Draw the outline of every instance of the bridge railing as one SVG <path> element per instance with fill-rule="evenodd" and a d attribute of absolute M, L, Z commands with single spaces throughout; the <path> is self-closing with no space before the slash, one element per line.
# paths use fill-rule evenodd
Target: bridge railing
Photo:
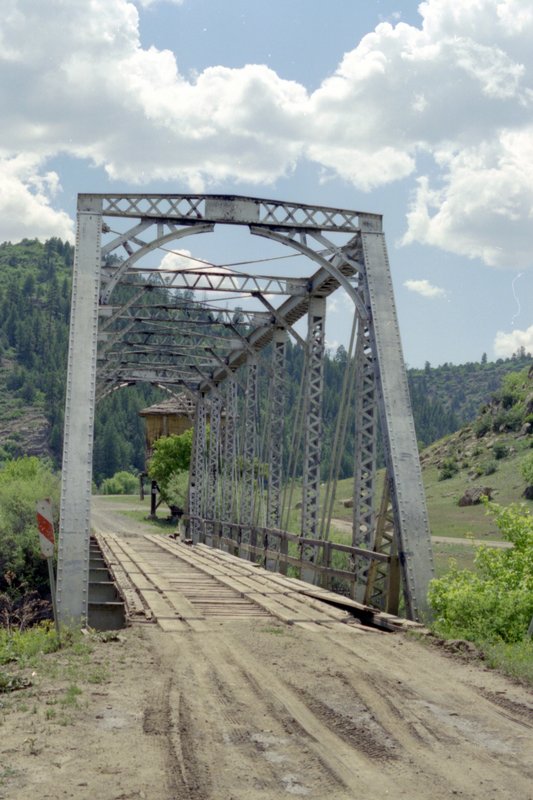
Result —
<path fill-rule="evenodd" d="M 184 519 L 194 533 L 193 540 L 260 564 L 271 571 L 288 574 L 291 566 L 290 574 L 312 584 L 354 597 L 356 588 L 356 565 L 358 558 L 388 565 L 388 585 L 386 610 L 393 614 L 398 612 L 400 573 L 399 559 L 397 555 L 390 555 L 328 540 L 309 538 L 284 530 L 185 515 Z"/>

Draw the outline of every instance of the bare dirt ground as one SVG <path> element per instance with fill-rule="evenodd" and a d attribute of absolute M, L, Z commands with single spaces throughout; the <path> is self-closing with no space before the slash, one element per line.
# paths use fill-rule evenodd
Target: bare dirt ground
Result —
<path fill-rule="evenodd" d="M 124 632 L 122 642 L 95 643 L 83 677 L 75 678 L 82 691 L 76 703 L 51 716 L 54 700 L 70 681 L 67 674 L 58 679 L 46 669 L 33 677 L 33 688 L 9 696 L 3 707 L 0 730 L 0 799 L 69 798 L 108 800 L 276 800 L 293 796 L 332 800 L 366 796 L 442 800 L 457 796 L 470 799 L 533 800 L 533 695 L 476 663 L 455 659 L 404 634 L 375 632 L 344 624 L 328 626 L 285 625 L 268 617 L 258 619 L 212 620 L 206 630 L 160 631 L 156 625 L 136 625 Z M 99 523 L 111 524 L 114 531 L 129 529 L 129 523 L 108 509 L 97 511 Z M 90 683 L 88 675 L 97 666 L 107 673 L 100 683 Z M 142 523 L 134 523 L 135 532 L 141 533 Z M 62 654 L 47 657 L 50 664 Z"/>

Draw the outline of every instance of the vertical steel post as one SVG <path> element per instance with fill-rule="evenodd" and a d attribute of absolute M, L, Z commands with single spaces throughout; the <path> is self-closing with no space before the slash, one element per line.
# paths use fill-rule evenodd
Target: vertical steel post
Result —
<path fill-rule="evenodd" d="M 268 461 L 268 486 L 266 524 L 270 528 L 280 528 L 281 520 L 281 496 L 284 429 L 285 381 L 285 368 L 286 348 L 288 335 L 285 329 L 277 329 L 273 335 L 272 374 L 270 389 Z M 269 549 L 280 550 L 280 540 L 270 536 L 269 543 Z M 275 570 L 276 566 L 272 559 L 267 559 L 267 568 Z"/>
<path fill-rule="evenodd" d="M 354 486 L 353 507 L 353 546 L 372 549 L 375 526 L 375 490 L 378 413 L 374 359 L 370 343 L 370 331 L 367 323 L 359 318 L 356 348 L 356 413 Z M 367 560 L 357 559 L 355 567 L 356 577 L 355 594 L 356 600 L 363 601 L 369 564 Z"/>
<path fill-rule="evenodd" d="M 230 537 L 232 529 L 228 523 L 234 522 L 235 503 L 237 487 L 236 478 L 236 455 L 237 451 L 236 440 L 237 394 L 237 386 L 234 378 L 230 377 L 226 382 L 226 394 L 225 413 L 223 433 L 223 459 L 222 472 L 221 505 L 222 532 L 224 537 Z M 223 545 L 223 549 L 227 549 L 227 545 Z"/>
<path fill-rule="evenodd" d="M 258 365 L 256 359 L 248 362 L 245 401 L 244 434 L 243 456 L 240 523 L 244 526 L 242 532 L 242 543 L 253 548 L 253 538 L 255 487 L 255 461 L 257 449 L 257 427 L 256 423 L 258 379 Z M 253 554 L 251 549 L 243 549 L 243 555 L 251 560 Z"/>
<path fill-rule="evenodd" d="M 304 450 L 302 500 L 302 537 L 317 538 L 319 527 L 320 457 L 321 453 L 323 374 L 323 362 L 325 346 L 325 324 L 326 300 L 322 297 L 312 297 L 309 302 L 307 348 L 307 370 L 304 391 Z M 303 559 L 309 561 L 315 561 L 317 555 L 313 548 L 304 548 Z M 301 577 L 311 583 L 314 579 L 314 571 L 304 569 Z"/>
<path fill-rule="evenodd" d="M 385 239 L 382 232 L 363 231 L 361 237 L 369 312 L 373 323 L 370 328 L 371 346 L 378 363 L 377 386 L 387 470 L 389 475 L 395 534 L 399 560 L 403 570 L 403 585 L 407 614 L 411 619 L 422 620 L 429 618 L 430 611 L 427 599 L 428 582 L 433 576 L 432 552 L 428 519 L 415 430 L 401 345 Z"/>
<path fill-rule="evenodd" d="M 206 518 L 213 520 L 217 519 L 217 502 L 218 498 L 220 443 L 221 399 L 217 392 L 211 396 L 210 424 L 209 448 L 208 453 L 208 471 L 206 485 Z M 206 544 L 213 546 L 213 538 L 216 532 L 214 529 L 214 523 L 208 523 L 206 530 Z"/>
<path fill-rule="evenodd" d="M 57 603 L 60 622 L 80 624 L 86 621 L 88 612 L 89 543 L 92 473 L 92 460 L 97 352 L 98 315 L 101 261 L 102 197 L 81 194 L 78 199 L 77 231 L 73 278 L 64 432 L 57 583 Z"/>
<path fill-rule="evenodd" d="M 194 543 L 198 543 L 202 529 L 199 519 L 202 515 L 203 507 L 204 469 L 206 432 L 206 404 L 204 395 L 199 395 L 196 405 L 193 444 L 189 477 L 189 513 L 192 518 L 190 526 L 190 535 Z"/>

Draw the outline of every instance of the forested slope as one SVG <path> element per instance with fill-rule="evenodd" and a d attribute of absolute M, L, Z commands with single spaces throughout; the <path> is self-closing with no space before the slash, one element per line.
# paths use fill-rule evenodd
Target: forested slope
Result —
<path fill-rule="evenodd" d="M 43 243 L 33 240 L 0 244 L 0 460 L 25 454 L 49 455 L 58 466 L 61 454 L 73 247 L 55 238 Z M 483 356 L 480 362 L 457 366 L 446 364 L 433 369 L 428 363 L 423 370 L 410 369 L 408 375 L 418 439 L 425 446 L 458 428 L 474 418 L 480 406 L 500 384 L 504 373 L 518 370 L 530 361 L 523 352 L 514 358 L 491 363 Z M 142 470 L 144 466 L 143 430 L 138 411 L 161 397 L 155 390 L 148 386 L 128 388 L 100 402 L 96 416 L 94 457 L 95 477 L 98 482 L 120 469 Z M 347 364 L 347 353 L 342 346 L 326 357 L 324 371 L 323 474 L 327 475 L 344 371 Z M 287 436 L 294 422 L 303 358 L 302 350 L 291 344 L 287 359 Z M 353 474 L 353 425 L 347 432 L 345 453 L 341 467 L 341 478 Z"/>

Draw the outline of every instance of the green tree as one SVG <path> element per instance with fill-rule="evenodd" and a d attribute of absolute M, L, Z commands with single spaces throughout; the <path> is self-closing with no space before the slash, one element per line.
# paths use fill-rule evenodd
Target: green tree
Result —
<path fill-rule="evenodd" d="M 192 448 L 193 430 L 189 429 L 180 435 L 174 435 L 158 439 L 154 444 L 154 451 L 148 467 L 148 475 L 157 482 L 162 495 L 166 502 L 170 502 L 169 489 L 175 476 L 189 471 Z"/>

